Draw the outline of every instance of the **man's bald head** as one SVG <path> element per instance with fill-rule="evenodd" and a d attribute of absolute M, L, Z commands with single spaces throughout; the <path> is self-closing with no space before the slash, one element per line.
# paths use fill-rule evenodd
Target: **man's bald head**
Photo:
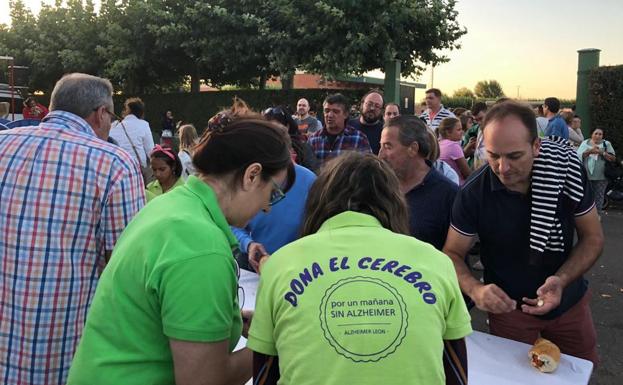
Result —
<path fill-rule="evenodd" d="M 297 105 L 297 114 L 301 117 L 305 117 L 308 115 L 310 107 L 309 104 L 308 100 L 304 98 L 302 98 L 298 100 Z"/>

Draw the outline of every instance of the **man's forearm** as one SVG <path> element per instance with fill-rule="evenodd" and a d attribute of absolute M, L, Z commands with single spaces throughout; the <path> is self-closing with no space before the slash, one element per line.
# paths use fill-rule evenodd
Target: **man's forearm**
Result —
<path fill-rule="evenodd" d="M 563 288 L 567 286 L 574 281 L 591 268 L 601 253 L 603 248 L 603 235 L 599 234 L 593 234 L 581 238 L 572 250 L 569 258 L 560 268 L 555 275 L 561 279 Z"/>
<path fill-rule="evenodd" d="M 474 277 L 465 262 L 463 257 L 455 253 L 445 250 L 443 251 L 449 256 L 453 263 L 457 274 L 459 285 L 463 293 L 464 293 L 471 297 L 474 289 L 482 285 L 482 283 Z"/>

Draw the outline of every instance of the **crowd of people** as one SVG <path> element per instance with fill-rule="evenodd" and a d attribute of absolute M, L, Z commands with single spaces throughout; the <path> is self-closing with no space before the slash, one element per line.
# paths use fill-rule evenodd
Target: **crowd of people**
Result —
<path fill-rule="evenodd" d="M 403 114 L 398 104 L 385 102 L 382 91 L 372 90 L 361 99 L 359 116 L 350 117 L 350 101 L 340 93 L 327 96 L 322 105 L 322 122 L 310 114 L 309 101 L 298 99 L 295 112 L 277 105 L 256 113 L 241 100 L 212 117 L 200 137 L 192 124 L 175 125 L 172 111 L 164 113 L 161 143 L 155 144 L 140 98 L 128 98 L 120 118 L 114 113 L 112 85 L 105 79 L 77 73 L 60 78 L 51 95 L 50 108 L 39 125 L 0 131 L 0 193 L 3 199 L 0 209 L 0 271 L 2 290 L 0 305 L 0 374 L 5 384 L 143 384 L 243 384 L 253 376 L 259 384 L 364 383 L 466 384 L 468 355 L 464 338 L 472 332 L 469 310 L 474 307 L 487 313 L 491 334 L 531 344 L 541 336 L 554 342 L 566 353 L 598 363 L 596 336 L 589 305 L 591 293 L 584 275 L 599 257 L 604 242 L 600 219 L 605 186 L 604 165 L 617 157 L 602 128 L 594 128 L 589 139 L 583 139 L 579 117 L 561 107 L 557 98 L 548 98 L 536 109 L 512 100 L 473 104 L 470 110 L 444 108 L 439 89 L 426 90 L 426 110 L 419 116 Z M 255 313 L 241 310 L 245 298 L 238 285 L 241 268 L 261 273 Z M 478 240 L 483 280 L 476 278 L 467 256 Z M 247 348 L 233 351 L 241 335 L 248 338 Z"/>

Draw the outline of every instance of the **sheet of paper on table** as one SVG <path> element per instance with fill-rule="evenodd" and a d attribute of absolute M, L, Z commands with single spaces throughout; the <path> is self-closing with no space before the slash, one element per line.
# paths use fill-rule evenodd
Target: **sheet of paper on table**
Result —
<path fill-rule="evenodd" d="M 531 366 L 528 354 L 531 346 L 526 344 L 475 331 L 467 338 L 469 384 L 486 385 L 587 385 L 594 365 L 589 361 L 563 354 L 559 365 L 556 371 L 552 373 L 542 373 Z M 239 285 L 244 289 L 245 295 L 244 309 L 254 309 L 255 305 L 259 275 L 245 270 L 241 270 Z M 235 351 L 246 346 L 246 339 L 241 337 Z"/>

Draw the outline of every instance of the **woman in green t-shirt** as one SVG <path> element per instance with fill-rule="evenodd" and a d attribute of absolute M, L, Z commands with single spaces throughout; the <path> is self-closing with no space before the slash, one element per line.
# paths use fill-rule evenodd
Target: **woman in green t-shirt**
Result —
<path fill-rule="evenodd" d="M 407 209 L 397 178 L 387 164 L 374 156 L 350 152 L 326 164 L 309 192 L 301 238 L 275 252 L 262 267 L 255 312 L 247 346 L 254 351 L 254 376 L 257 383 L 309 385 L 368 384 L 442 385 L 467 382 L 467 361 L 464 337 L 471 332 L 470 317 L 465 306 L 451 260 L 431 245 L 409 236 Z"/>
<path fill-rule="evenodd" d="M 227 384 L 244 384 L 252 375 L 252 353 L 246 348 L 233 352 L 243 330 L 243 319 L 238 301 L 237 265 L 231 253 L 237 242 L 228 225 L 242 227 L 261 210 L 270 211 L 270 207 L 282 199 L 295 179 L 289 149 L 289 138 L 282 128 L 257 116 L 240 116 L 234 111 L 228 111 L 212 121 L 208 131 L 197 145 L 194 160 L 198 175 L 189 177 L 185 185 L 174 189 L 145 206 L 124 230 L 100 279 L 69 374 L 68 384 Z"/>

